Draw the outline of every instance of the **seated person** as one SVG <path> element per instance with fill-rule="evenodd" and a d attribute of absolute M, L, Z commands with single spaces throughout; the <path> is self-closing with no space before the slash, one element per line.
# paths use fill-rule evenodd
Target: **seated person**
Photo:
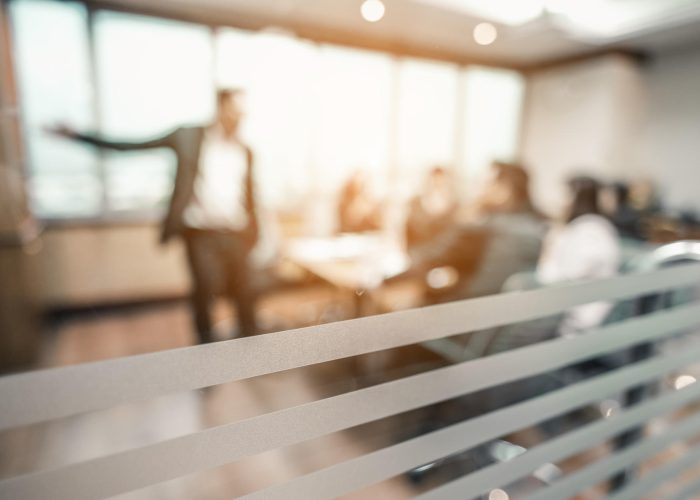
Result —
<path fill-rule="evenodd" d="M 619 242 L 615 227 L 601 215 L 598 206 L 598 182 L 588 178 L 577 178 L 570 182 L 571 202 L 566 214 L 566 224 L 551 230 L 546 238 L 545 249 L 536 270 L 538 282 L 549 283 L 580 279 L 609 277 L 617 272 L 620 260 Z M 436 405 L 427 412 L 428 425 L 437 428 L 490 412 L 547 393 L 573 381 L 583 379 L 626 361 L 626 354 L 621 352 L 608 358 L 612 364 L 607 364 L 605 359 L 589 360 L 558 372 L 538 375 L 517 380 Z M 577 307 L 565 313 L 470 334 L 468 347 L 476 357 L 493 354 L 552 339 L 559 334 L 575 334 L 602 324 L 612 308 L 608 303 L 594 303 Z M 562 417 L 548 420 L 537 426 L 546 434 L 556 435 L 593 417 L 585 406 Z M 470 451 L 465 467 L 478 468 L 493 462 L 488 443 Z M 483 334 L 476 343 L 472 338 L 474 334 Z M 477 351 L 472 349 L 475 345 L 483 348 Z"/>
<path fill-rule="evenodd" d="M 642 220 L 641 213 L 630 205 L 629 188 L 625 183 L 618 182 L 601 189 L 601 207 L 606 215 L 617 229 L 621 237 L 631 239 L 639 240 L 643 239 L 642 228 Z"/>
<path fill-rule="evenodd" d="M 629 202 L 631 206 L 644 216 L 649 216 L 659 214 L 663 212 L 663 207 L 655 186 L 651 179 L 637 179 L 631 182 L 629 188 Z"/>
<path fill-rule="evenodd" d="M 535 267 L 540 253 L 541 243 L 546 230 L 545 222 L 532 205 L 529 190 L 529 177 L 526 171 L 518 165 L 495 162 L 492 166 L 492 178 L 479 203 L 480 220 L 476 223 L 451 227 L 433 241 L 411 251 L 414 267 L 425 271 L 442 266 L 448 266 L 455 269 L 459 275 L 456 285 L 443 290 L 430 291 L 431 302 L 463 299 L 498 293 L 509 276 Z"/>
<path fill-rule="evenodd" d="M 573 280 L 607 278 L 617 274 L 621 260 L 621 253 L 619 235 L 611 222 L 601 215 L 599 204 L 599 183 L 590 177 L 578 177 L 570 181 L 571 201 L 566 219 L 566 224 L 551 230 L 547 237 L 545 247 L 537 269 L 537 278 L 540 283 L 547 284 Z M 612 304 L 605 302 L 597 302 L 576 307 L 566 313 L 559 328 L 559 333 L 565 335 L 573 335 L 601 324 L 612 308 Z"/>
<path fill-rule="evenodd" d="M 406 226 L 406 243 L 409 248 L 428 242 L 447 229 L 455 222 L 454 218 L 458 205 L 452 177 L 448 171 L 438 166 L 431 170 L 419 194 L 411 200 Z"/>
<path fill-rule="evenodd" d="M 338 222 L 339 232 L 343 233 L 352 232 L 365 232 L 369 231 L 380 230 L 383 222 L 381 204 L 376 201 L 372 196 L 368 186 L 366 175 L 361 171 L 356 171 L 345 184 L 341 192 L 338 207 Z"/>

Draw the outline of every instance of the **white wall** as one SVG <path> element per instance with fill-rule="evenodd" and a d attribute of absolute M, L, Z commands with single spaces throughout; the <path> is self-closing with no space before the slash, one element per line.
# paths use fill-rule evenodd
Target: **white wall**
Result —
<path fill-rule="evenodd" d="M 643 157 L 639 165 L 641 169 L 656 181 L 661 191 L 662 197 L 669 209 L 681 209 L 690 208 L 700 212 L 700 46 L 668 53 L 660 54 L 648 65 L 643 68 L 643 77 L 649 93 L 649 114 L 645 129 L 640 138 L 639 151 Z"/>
<path fill-rule="evenodd" d="M 571 175 L 586 173 L 607 179 L 624 178 L 633 173 L 637 164 L 635 144 L 644 125 L 645 108 L 647 99 L 644 82 L 636 62 L 623 56 L 611 55 L 579 63 L 545 70 L 529 76 L 524 118 L 521 156 L 531 172 L 533 193 L 537 205 L 549 215 L 558 215 L 563 208 L 566 198 L 564 182 Z"/>
<path fill-rule="evenodd" d="M 549 213 L 556 213 L 561 209 L 564 198 L 563 179 L 582 170 L 604 178 L 631 180 L 648 177 L 656 184 L 666 208 L 672 210 L 689 209 L 700 211 L 700 50 L 699 46 L 655 55 L 649 62 L 642 65 L 621 56 L 609 56 L 539 72 L 529 77 L 521 155 L 532 171 L 535 197 L 542 209 Z"/>

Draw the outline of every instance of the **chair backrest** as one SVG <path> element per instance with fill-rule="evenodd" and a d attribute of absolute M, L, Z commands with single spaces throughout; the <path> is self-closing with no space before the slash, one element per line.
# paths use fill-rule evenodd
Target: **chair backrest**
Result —
<path fill-rule="evenodd" d="M 625 272 L 648 272 L 685 264 L 700 262 L 700 241 L 679 241 L 659 246 L 649 252 L 637 255 L 625 264 Z M 693 299 L 697 290 L 694 286 L 681 289 L 661 290 L 657 293 L 644 297 L 640 297 L 622 302 L 618 311 L 613 311 L 607 322 L 617 321 L 622 317 L 627 317 L 638 314 L 646 314 L 656 310 L 662 309 L 688 302 Z"/>

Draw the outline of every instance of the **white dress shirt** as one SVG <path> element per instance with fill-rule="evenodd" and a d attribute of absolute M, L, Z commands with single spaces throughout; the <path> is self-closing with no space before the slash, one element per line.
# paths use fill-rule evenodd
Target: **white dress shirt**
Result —
<path fill-rule="evenodd" d="M 607 278 L 616 274 L 620 266 L 621 254 L 619 237 L 615 228 L 608 220 L 598 215 L 588 214 L 576 218 L 565 226 L 551 230 L 547 237 L 543 253 L 538 264 L 537 277 L 541 283 L 546 284 L 577 280 Z M 560 329 L 561 335 L 573 335 L 597 326 L 601 324 L 612 308 L 612 303 L 600 301 L 579 306 L 567 311 Z"/>
<path fill-rule="evenodd" d="M 244 182 L 247 166 L 247 156 L 245 148 L 234 139 L 227 138 L 219 126 L 206 130 L 200 153 L 198 177 L 195 181 L 193 198 L 184 213 L 184 222 L 190 227 L 212 229 L 242 230 L 248 225 L 248 216 L 244 202 L 245 191 Z"/>

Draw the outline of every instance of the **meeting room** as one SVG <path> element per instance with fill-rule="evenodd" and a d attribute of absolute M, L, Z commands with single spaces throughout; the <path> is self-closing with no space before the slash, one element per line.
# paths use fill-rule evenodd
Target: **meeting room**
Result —
<path fill-rule="evenodd" d="M 700 246 L 700 2 L 691 0 L 189 0 L 0 0 L 0 499 L 402 499 L 406 498 L 551 499 L 700 499 Z"/>

